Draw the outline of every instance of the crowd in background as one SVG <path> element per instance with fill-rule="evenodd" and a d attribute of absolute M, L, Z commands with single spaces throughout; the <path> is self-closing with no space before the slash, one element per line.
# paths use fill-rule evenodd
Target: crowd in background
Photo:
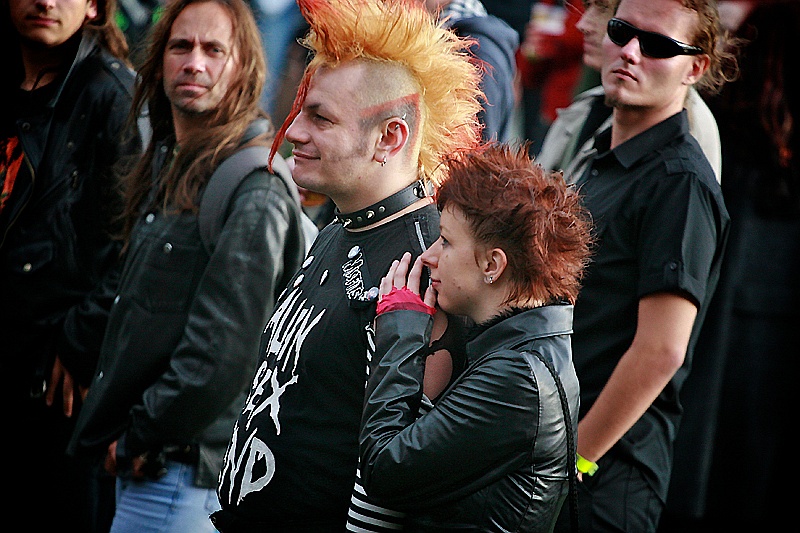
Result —
<path fill-rule="evenodd" d="M 726 28 L 738 39 L 739 75 L 716 94 L 698 92 L 716 120 L 721 144 L 721 171 L 718 176 L 731 225 L 718 285 L 697 340 L 692 367 L 682 390 L 683 419 L 678 429 L 669 494 L 660 529 L 662 533 L 717 531 L 719 525 L 732 523 L 743 532 L 783 523 L 782 514 L 794 502 L 780 479 L 793 454 L 789 444 L 792 379 L 798 367 L 793 353 L 800 340 L 800 132 L 800 91 L 795 73 L 800 67 L 800 47 L 795 36 L 800 32 L 800 3 L 793 0 L 719 0 L 719 10 Z M 453 28 L 483 41 L 472 53 L 495 53 L 484 58 L 492 66 L 486 73 L 498 87 L 483 87 L 489 101 L 482 121 L 498 120 L 483 132 L 498 140 L 528 144 L 534 162 L 551 125 L 578 94 L 599 84 L 598 72 L 582 63 L 584 37 L 578 21 L 594 0 L 483 0 L 473 9 L 496 20 L 487 29 L 467 26 L 460 30 L 454 17 Z M 294 0 L 248 0 L 263 44 L 268 72 L 259 103 L 277 129 L 290 114 L 308 59 L 307 49 L 297 42 L 309 28 Z M 143 68 L 148 31 L 163 12 L 160 0 L 120 0 L 113 21 L 126 37 L 133 71 Z M 336 215 L 330 198 L 300 189 L 304 210 L 322 230 Z M 129 100 L 133 79 L 117 73 L 110 83 Z M 127 153 L 148 141 L 136 138 L 114 146 Z M 7 323 L 4 335 L 11 336 L 15 310 L 6 308 L 1 316 Z M 104 56 L 110 72 L 125 72 Z M 0 224 L 10 216 L 0 205 Z M 107 243 L 109 254 L 118 252 L 117 244 Z M 496 120 L 501 108 L 512 112 Z M 0 231 L 0 251 L 7 236 Z M 96 489 L 106 495 L 108 486 Z M 39 453 L 54 453 L 51 447 Z M 25 487 L 35 492 L 35 483 Z"/>

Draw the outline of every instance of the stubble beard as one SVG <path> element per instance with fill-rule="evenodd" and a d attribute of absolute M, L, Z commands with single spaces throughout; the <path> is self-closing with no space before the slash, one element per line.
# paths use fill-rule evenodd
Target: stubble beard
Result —
<path fill-rule="evenodd" d="M 625 110 L 631 110 L 639 108 L 639 106 L 634 105 L 627 103 L 621 99 L 618 95 L 614 94 L 606 94 L 604 101 L 606 106 L 616 109 Z"/>

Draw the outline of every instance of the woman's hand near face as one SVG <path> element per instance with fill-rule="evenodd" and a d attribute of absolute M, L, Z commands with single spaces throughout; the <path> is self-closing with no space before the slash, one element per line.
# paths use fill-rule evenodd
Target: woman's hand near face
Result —
<path fill-rule="evenodd" d="M 399 261 L 395 260 L 390 267 L 388 273 L 382 278 L 379 289 L 379 299 L 390 293 L 393 288 L 400 289 L 405 288 L 416 295 L 420 297 L 420 283 L 423 266 L 421 259 L 418 257 L 409 271 L 409 266 L 411 262 L 411 254 L 407 251 Z M 432 287 L 428 287 L 425 293 L 424 303 L 433 308 L 436 303 L 436 294 Z"/>
<path fill-rule="evenodd" d="M 423 265 L 420 257 L 409 270 L 411 255 L 407 251 L 399 261 L 395 260 L 392 264 L 386 276 L 382 278 L 379 290 L 380 301 L 394 290 L 411 292 L 415 298 L 419 299 L 419 289 Z M 452 373 L 453 365 L 451 356 L 448 350 L 438 350 L 427 357 L 423 387 L 424 393 L 431 399 L 436 399 L 449 383 Z M 445 314 L 439 310 L 434 315 L 433 335 L 431 342 L 441 337 L 447 327 L 447 319 Z M 436 299 L 436 292 L 431 286 L 427 288 L 424 303 L 431 308 L 435 307 Z"/>

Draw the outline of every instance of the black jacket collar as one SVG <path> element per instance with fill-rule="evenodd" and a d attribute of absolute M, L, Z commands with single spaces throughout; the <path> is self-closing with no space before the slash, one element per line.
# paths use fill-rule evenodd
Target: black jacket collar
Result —
<path fill-rule="evenodd" d="M 545 337 L 572 333 L 573 306 L 569 304 L 551 304 L 512 315 L 487 329 L 466 345 L 467 357 L 470 362 L 486 354 L 491 353 L 503 348 L 525 349 L 525 346 L 538 339 Z"/>

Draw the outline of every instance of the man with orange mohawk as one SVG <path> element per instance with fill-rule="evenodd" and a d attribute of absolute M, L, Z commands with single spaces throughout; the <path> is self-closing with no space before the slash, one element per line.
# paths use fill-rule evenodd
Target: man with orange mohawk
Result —
<path fill-rule="evenodd" d="M 291 112 L 273 143 L 273 154 L 285 139 L 293 144 L 294 179 L 301 187 L 328 195 L 336 205 L 335 221 L 321 231 L 303 264 L 276 305 L 262 337 L 258 368 L 241 414 L 233 430 L 218 489 L 222 509 L 210 517 L 220 532 L 260 531 L 323 532 L 344 530 L 358 465 L 358 436 L 369 361 L 374 351 L 373 322 L 380 278 L 394 261 L 410 250 L 415 258 L 438 238 L 438 212 L 428 193 L 442 180 L 441 159 L 452 151 L 473 149 L 480 141 L 480 69 L 471 62 L 468 51 L 470 43 L 439 25 L 422 4 L 414 0 L 297 0 L 310 29 L 303 43 L 313 52 Z M 455 358 L 435 359 L 441 352 L 428 359 L 429 368 L 442 361 L 447 374 L 458 365 Z M 428 390 L 428 396 L 434 398 L 439 391 Z"/>

